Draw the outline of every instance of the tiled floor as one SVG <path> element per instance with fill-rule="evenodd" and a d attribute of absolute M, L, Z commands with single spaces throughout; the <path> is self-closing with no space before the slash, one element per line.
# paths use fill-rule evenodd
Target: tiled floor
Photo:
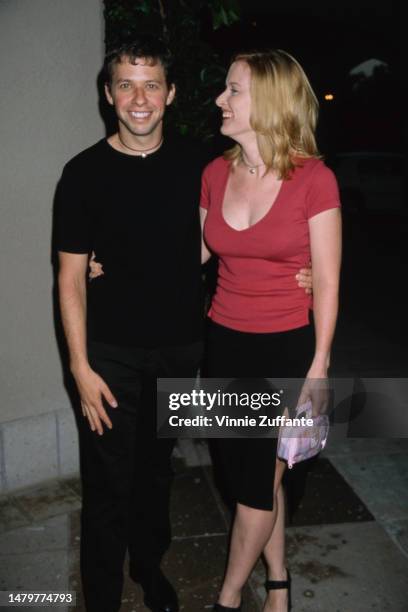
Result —
<path fill-rule="evenodd" d="M 287 532 L 288 561 L 293 577 L 294 611 L 303 612 L 408 612 L 408 527 L 407 446 L 404 441 L 348 440 L 328 447 L 320 460 L 310 462 L 304 495 L 300 500 L 293 482 L 287 483 L 293 497 Z M 0 504 L 0 590 L 42 589 L 47 590 L 77 590 L 77 611 L 84 610 L 80 594 L 79 563 L 79 527 L 80 487 L 77 479 L 54 482 L 4 498 Z M 179 445 L 172 505 L 173 543 L 164 563 L 167 573 L 178 589 L 183 612 L 201 612 L 209 609 L 216 597 L 224 567 L 229 516 L 212 481 L 207 452 L 203 442 L 184 441 Z M 245 592 L 243 612 L 258 612 L 262 609 L 264 572 L 263 565 L 259 563 Z M 144 611 L 141 589 L 126 578 L 121 612 Z"/>

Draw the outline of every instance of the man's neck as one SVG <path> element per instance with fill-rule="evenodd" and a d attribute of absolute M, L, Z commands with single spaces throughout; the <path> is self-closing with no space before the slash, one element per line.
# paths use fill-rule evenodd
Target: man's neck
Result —
<path fill-rule="evenodd" d="M 155 151 L 159 149 L 163 141 L 163 137 L 162 130 L 158 130 L 151 134 L 141 136 L 132 134 L 124 130 L 119 126 L 118 132 L 110 137 L 108 139 L 109 144 L 118 151 L 131 155 L 138 156 L 145 156 L 155 152 Z"/>

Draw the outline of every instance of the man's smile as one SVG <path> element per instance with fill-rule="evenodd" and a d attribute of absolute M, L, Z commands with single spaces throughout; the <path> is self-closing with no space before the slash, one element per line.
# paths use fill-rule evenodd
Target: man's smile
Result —
<path fill-rule="evenodd" d="M 150 117 L 151 113 L 151 111 L 130 111 L 129 115 L 130 114 L 132 118 L 141 119 L 147 118 Z"/>

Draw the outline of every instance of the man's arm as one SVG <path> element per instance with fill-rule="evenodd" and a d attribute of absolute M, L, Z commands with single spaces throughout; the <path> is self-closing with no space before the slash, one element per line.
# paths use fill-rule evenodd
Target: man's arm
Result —
<path fill-rule="evenodd" d="M 103 396 L 112 407 L 117 407 L 117 403 L 110 390 L 103 380 L 90 366 L 88 359 L 86 345 L 86 275 L 89 257 L 85 254 L 78 254 L 59 252 L 59 274 L 58 278 L 60 305 L 62 320 L 69 351 L 70 361 L 70 367 L 79 391 L 83 413 L 88 419 L 91 429 L 102 435 L 103 431 L 102 421 L 107 427 L 112 428 L 112 424 L 103 406 L 102 400 Z"/>

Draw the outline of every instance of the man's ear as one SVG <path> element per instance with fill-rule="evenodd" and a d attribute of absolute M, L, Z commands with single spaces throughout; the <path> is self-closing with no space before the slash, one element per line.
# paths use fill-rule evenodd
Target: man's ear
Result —
<path fill-rule="evenodd" d="M 172 83 L 170 87 L 168 95 L 166 101 L 166 105 L 170 105 L 173 101 L 175 97 L 176 92 L 176 88 L 174 83 Z"/>
<path fill-rule="evenodd" d="M 109 83 L 105 83 L 104 87 L 105 95 L 107 100 L 110 105 L 114 105 L 114 102 L 111 93 L 110 85 Z"/>

